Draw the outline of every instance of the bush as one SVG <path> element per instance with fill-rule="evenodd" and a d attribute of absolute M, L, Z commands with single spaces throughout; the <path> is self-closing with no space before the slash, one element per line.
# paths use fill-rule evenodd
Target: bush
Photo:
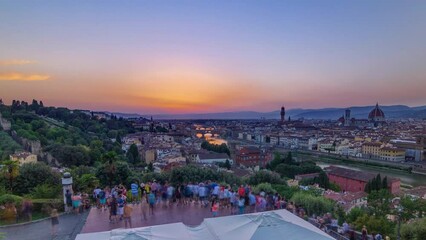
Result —
<path fill-rule="evenodd" d="M 272 193 L 275 194 L 276 192 L 276 191 L 272 186 L 270 183 L 261 183 L 259 184 L 253 188 L 253 192 L 257 194 L 263 191 L 264 192 L 268 193 Z"/>
<path fill-rule="evenodd" d="M 5 205 L 7 203 L 12 203 L 16 205 L 20 205 L 22 202 L 23 198 L 19 196 L 10 194 L 5 194 L 1 196 L 0 197 L 0 205 Z"/>
<path fill-rule="evenodd" d="M 253 175 L 249 177 L 248 182 L 251 185 L 257 185 L 261 183 L 280 184 L 286 184 L 286 183 L 280 176 L 280 175 L 274 172 L 267 170 L 260 170 Z"/>
<path fill-rule="evenodd" d="M 364 225 L 366 226 L 368 231 L 371 233 L 371 232 L 380 233 L 383 235 L 389 235 L 393 233 L 395 227 L 395 223 L 391 222 L 383 215 L 379 216 L 375 216 L 366 214 L 361 215 L 363 216 L 358 217 L 356 221 L 354 223 L 355 229 L 360 231 Z"/>
<path fill-rule="evenodd" d="M 55 185 L 43 184 L 37 186 L 32 190 L 30 195 L 35 199 L 52 199 L 57 198 L 61 195 L 61 191 L 62 189 L 60 185 Z"/>
<path fill-rule="evenodd" d="M 283 197 L 285 197 L 285 199 L 291 199 L 292 197 L 295 193 L 300 191 L 299 187 L 295 186 L 290 186 L 275 184 L 273 184 L 272 187 Z"/>
<path fill-rule="evenodd" d="M 426 218 L 422 218 L 415 221 L 411 223 L 403 224 L 401 227 L 401 236 L 403 240 L 422 240 L 426 239 Z"/>
<path fill-rule="evenodd" d="M 37 162 L 39 163 L 31 163 L 23 164 L 20 168 L 20 173 L 16 180 L 16 184 L 14 192 L 21 194 L 27 194 L 31 192 L 36 186 L 43 184 L 48 184 L 53 186 L 60 185 L 60 174 L 56 172 L 52 171 L 50 167 L 43 163 Z"/>
<path fill-rule="evenodd" d="M 310 215 L 314 214 L 318 215 L 322 215 L 329 212 L 332 212 L 334 208 L 334 202 L 321 196 L 314 196 L 304 192 L 296 192 L 291 199 L 295 204 L 300 205 L 305 209 L 309 216 Z"/>

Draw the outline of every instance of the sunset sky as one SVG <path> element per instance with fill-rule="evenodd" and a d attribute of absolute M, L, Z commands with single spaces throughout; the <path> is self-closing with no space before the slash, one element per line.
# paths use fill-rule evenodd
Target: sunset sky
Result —
<path fill-rule="evenodd" d="M 27 100 L 38 99 L 49 105 L 77 108 L 147 114 L 158 113 L 198 113 L 247 110 L 268 111 L 279 109 L 281 105 L 292 108 L 344 107 L 358 105 L 373 105 L 377 102 L 383 105 L 402 104 L 411 106 L 426 105 L 426 1 L 340 1 L 317 0 L 313 1 L 195 1 L 109 1 L 105 0 L 75 1 L 28 1 L 0 0 L 0 97 L 9 104 L 14 99 Z"/>

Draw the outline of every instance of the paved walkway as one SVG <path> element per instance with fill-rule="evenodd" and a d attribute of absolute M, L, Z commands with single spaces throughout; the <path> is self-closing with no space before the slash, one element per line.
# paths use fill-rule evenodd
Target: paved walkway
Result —
<path fill-rule="evenodd" d="M 80 233 L 83 226 L 89 213 L 89 210 L 79 215 L 71 214 L 60 215 L 59 220 L 59 225 L 57 229 L 58 235 L 54 239 L 51 235 L 51 221 L 52 220 L 48 219 L 38 222 L 15 226 L 5 227 L 0 228 L 0 233 L 4 233 L 6 240 L 48 240 L 73 240 L 77 237 L 75 236 Z"/>
<path fill-rule="evenodd" d="M 210 207 L 204 208 L 198 205 L 180 206 L 173 205 L 172 207 L 166 208 L 156 206 L 154 216 L 147 216 L 148 220 L 142 220 L 142 214 L 140 205 L 129 205 L 133 207 L 132 218 L 132 227 L 142 227 L 163 224 L 182 222 L 187 225 L 198 225 L 206 218 L 212 217 L 212 213 L 210 211 Z M 119 228 L 125 228 L 124 221 L 120 221 L 116 223 L 109 223 L 109 211 L 104 211 L 94 208 L 93 207 L 81 232 L 86 233 L 103 231 L 107 231 Z M 218 212 L 220 216 L 230 215 L 230 209 L 225 209 Z"/>

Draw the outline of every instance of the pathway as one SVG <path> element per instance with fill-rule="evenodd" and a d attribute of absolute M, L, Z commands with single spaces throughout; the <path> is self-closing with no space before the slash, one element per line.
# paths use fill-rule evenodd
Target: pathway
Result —
<path fill-rule="evenodd" d="M 89 213 L 89 210 L 79 215 L 71 214 L 64 214 L 59 217 L 59 225 L 57 229 L 58 233 L 56 237 L 53 238 L 51 235 L 51 220 L 49 219 L 44 220 L 37 222 L 20 225 L 5 227 L 0 228 L 0 233 L 3 233 L 5 236 L 5 240 L 33 240 L 37 239 L 44 240 L 74 240 L 77 234 L 79 234 L 85 223 L 87 217 Z"/>
<path fill-rule="evenodd" d="M 142 227 L 163 224 L 182 222 L 187 225 L 198 225 L 206 218 L 212 217 L 212 213 L 210 211 L 210 207 L 204 208 L 198 205 L 180 206 L 173 205 L 172 207 L 166 208 L 156 206 L 155 212 L 155 216 L 147 216 L 148 220 L 142 220 L 142 214 L 140 205 L 129 205 L 133 207 L 132 218 L 132 227 Z M 99 209 L 92 208 L 88 217 L 85 225 L 82 230 L 82 233 L 86 233 L 103 231 L 107 231 L 119 228 L 124 228 L 124 222 L 120 221 L 117 223 L 109 223 L 109 211 L 103 211 Z M 224 209 L 219 212 L 220 216 L 230 215 L 230 209 Z"/>

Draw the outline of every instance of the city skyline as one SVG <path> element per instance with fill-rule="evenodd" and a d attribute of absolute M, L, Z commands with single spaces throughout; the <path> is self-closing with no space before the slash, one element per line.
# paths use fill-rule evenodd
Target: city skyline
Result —
<path fill-rule="evenodd" d="M 421 1 L 373 1 L 342 2 L 338 1 L 273 1 L 263 4 L 254 1 L 214 2 L 170 2 L 156 3 L 129 1 L 101 1 L 82 2 L 48 1 L 44 3 L 29 1 L 1 1 L 0 6 L 0 96 L 6 103 L 16 99 L 29 101 L 33 99 L 42 100 L 48 105 L 83 109 L 146 114 L 205 113 L 253 110 L 261 112 L 272 111 L 285 104 L 286 109 L 360 106 L 401 104 L 411 106 L 426 105 L 426 67 L 426 3 Z"/>

